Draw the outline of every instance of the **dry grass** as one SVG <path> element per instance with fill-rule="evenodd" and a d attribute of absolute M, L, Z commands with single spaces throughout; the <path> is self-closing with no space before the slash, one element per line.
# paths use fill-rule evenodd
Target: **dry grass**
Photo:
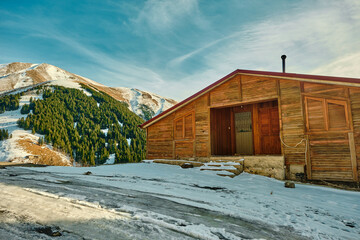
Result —
<path fill-rule="evenodd" d="M 28 153 L 34 155 L 29 157 L 29 159 L 32 163 L 37 164 L 47 165 L 58 166 L 70 166 L 69 162 L 63 160 L 62 156 L 57 152 L 48 148 L 44 145 L 41 146 L 37 144 L 39 143 L 33 141 L 33 140 L 27 138 L 23 138 L 17 141 L 18 146 L 25 150 Z"/>
<path fill-rule="evenodd" d="M 8 66 L 6 74 L 8 74 L 14 72 L 15 72 L 29 68 L 32 64 L 30 63 L 12 62 L 14 63 L 10 63 Z"/>
<path fill-rule="evenodd" d="M 28 76 L 33 80 L 33 84 L 35 84 L 47 81 L 41 74 L 37 69 L 35 69 L 27 71 L 27 76 Z"/>

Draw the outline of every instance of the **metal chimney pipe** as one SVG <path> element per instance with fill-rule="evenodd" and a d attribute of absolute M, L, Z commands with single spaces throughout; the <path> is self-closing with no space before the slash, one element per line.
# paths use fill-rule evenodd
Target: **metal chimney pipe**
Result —
<path fill-rule="evenodd" d="M 285 63 L 286 55 L 282 55 L 281 57 L 282 61 L 282 72 L 285 73 Z"/>

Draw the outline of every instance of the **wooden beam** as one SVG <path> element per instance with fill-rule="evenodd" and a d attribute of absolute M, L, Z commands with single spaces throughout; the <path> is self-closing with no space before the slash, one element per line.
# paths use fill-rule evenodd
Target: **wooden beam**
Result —
<path fill-rule="evenodd" d="M 281 105 L 282 107 L 281 100 L 281 93 L 280 84 L 280 80 L 277 79 L 277 85 L 278 103 L 279 127 L 279 134 L 282 139 L 284 139 L 283 134 L 283 125 L 282 116 L 282 112 Z M 284 147 L 283 144 L 280 144 L 281 148 L 281 154 L 284 155 L 285 153 Z M 284 157 L 284 161 L 286 160 Z"/>
<path fill-rule="evenodd" d="M 235 155 L 236 151 L 236 140 L 235 133 L 236 135 L 235 128 L 235 124 L 234 117 L 235 119 L 233 108 L 231 108 L 230 115 L 231 134 L 231 155 Z"/>
<path fill-rule="evenodd" d="M 208 108 L 208 142 L 207 146 L 208 144 L 208 149 L 207 153 L 208 157 L 210 157 L 212 153 L 212 144 L 211 137 L 212 133 L 211 124 L 212 119 L 211 118 L 211 108 Z"/>
<path fill-rule="evenodd" d="M 243 100 L 242 85 L 242 75 L 239 75 L 239 100 L 242 101 Z"/>
<path fill-rule="evenodd" d="M 263 98 L 256 98 L 246 101 L 234 101 L 230 103 L 223 103 L 213 104 L 208 107 L 215 108 L 221 108 L 237 106 L 242 105 L 246 105 L 255 103 L 268 102 L 278 100 L 278 98 L 270 97 L 271 98 L 267 97 Z"/>
<path fill-rule="evenodd" d="M 252 114 L 253 118 L 252 120 L 253 126 L 253 137 L 254 155 L 260 154 L 259 153 L 261 152 L 260 147 L 259 131 L 258 124 L 258 104 L 253 104 Z"/>
<path fill-rule="evenodd" d="M 306 153 L 305 151 L 306 163 L 307 179 L 311 180 L 312 178 L 311 162 L 310 145 L 309 139 L 309 135 L 305 135 L 306 141 Z"/>
<path fill-rule="evenodd" d="M 146 143 L 148 143 L 148 128 L 146 128 Z M 148 147 L 146 147 L 146 159 L 148 159 Z"/>
<path fill-rule="evenodd" d="M 351 161 L 353 177 L 354 181 L 359 182 L 359 178 L 357 168 L 357 163 L 356 152 L 355 145 L 354 134 L 351 132 L 348 133 L 349 139 L 349 143 L 350 151 Z"/>

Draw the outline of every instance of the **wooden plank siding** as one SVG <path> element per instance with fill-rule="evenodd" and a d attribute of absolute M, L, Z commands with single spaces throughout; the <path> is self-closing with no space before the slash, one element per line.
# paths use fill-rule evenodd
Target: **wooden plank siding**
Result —
<path fill-rule="evenodd" d="M 173 150 L 173 115 L 168 116 L 168 117 L 161 120 L 156 124 L 152 125 L 147 128 L 147 159 L 155 159 L 159 158 L 164 159 L 170 159 L 174 157 Z"/>
<path fill-rule="evenodd" d="M 208 157 L 209 139 L 210 132 L 209 127 L 210 115 L 209 117 L 208 111 L 209 113 L 208 102 L 208 95 L 205 95 L 195 101 L 195 110 L 196 108 L 195 115 L 195 155 L 198 157 Z"/>
<path fill-rule="evenodd" d="M 241 101 L 240 80 L 241 79 L 239 75 L 237 75 L 221 85 L 212 90 L 209 94 L 210 96 L 210 105 L 213 107 L 217 106 L 217 107 L 226 105 L 231 104 L 237 103 Z"/>
<path fill-rule="evenodd" d="M 277 86 L 276 80 L 272 78 L 263 77 L 251 76 L 243 76 L 241 77 L 242 95 L 242 99 L 244 102 L 248 101 L 252 101 L 269 99 L 273 99 L 278 97 Z"/>
<path fill-rule="evenodd" d="M 312 179 L 317 180 L 325 180 L 348 181 L 352 181 L 353 179 L 349 142 L 348 133 L 315 133 L 310 135 L 309 142 L 310 148 L 310 152 Z"/>
<path fill-rule="evenodd" d="M 296 81 L 280 80 L 279 81 L 281 120 L 280 125 L 282 138 L 285 143 L 290 146 L 294 146 L 301 141 L 304 137 L 304 123 L 301 93 L 300 83 Z M 285 157 L 285 164 L 288 166 L 292 164 L 301 165 L 305 165 L 305 147 L 306 149 L 305 141 L 296 148 L 283 147 L 283 153 Z"/>

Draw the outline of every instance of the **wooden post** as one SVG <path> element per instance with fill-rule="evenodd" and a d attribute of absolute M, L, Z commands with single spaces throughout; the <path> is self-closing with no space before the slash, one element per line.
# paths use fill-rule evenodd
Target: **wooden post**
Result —
<path fill-rule="evenodd" d="M 310 148 L 309 135 L 305 135 L 306 141 L 306 153 L 305 151 L 306 163 L 307 179 L 311 180 L 312 179 L 311 164 L 311 159 Z"/>
<path fill-rule="evenodd" d="M 349 132 L 348 134 L 349 138 L 349 144 L 351 160 L 352 169 L 353 177 L 354 181 L 359 182 L 357 167 L 356 151 L 355 147 L 355 143 L 354 136 L 353 132 Z"/>
<path fill-rule="evenodd" d="M 208 142 L 207 146 L 208 146 L 207 152 L 208 158 L 210 158 L 212 153 L 212 146 L 211 137 L 212 133 L 211 124 L 212 119 L 211 118 L 211 114 L 210 101 L 208 101 L 208 109 L 207 107 L 208 111 Z M 209 92 L 208 95 L 210 95 Z M 208 99 L 210 99 L 209 97 Z"/>
<path fill-rule="evenodd" d="M 241 82 L 242 77 L 240 74 L 239 77 L 238 85 L 239 91 L 239 101 L 241 102 L 243 100 L 242 87 L 242 80 Z"/>
<path fill-rule="evenodd" d="M 149 159 L 148 154 L 148 126 L 146 129 L 146 146 L 147 144 L 146 149 L 146 159 Z"/>

